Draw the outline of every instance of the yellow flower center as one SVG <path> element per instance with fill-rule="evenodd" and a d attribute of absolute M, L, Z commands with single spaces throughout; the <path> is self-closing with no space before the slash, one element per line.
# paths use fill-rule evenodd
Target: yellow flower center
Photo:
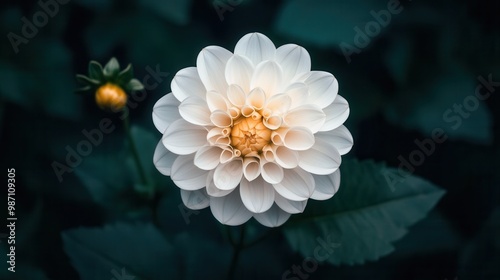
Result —
<path fill-rule="evenodd" d="M 95 97 L 96 102 L 98 106 L 102 109 L 109 109 L 116 112 L 124 108 L 127 102 L 127 96 L 121 87 L 118 86 L 111 83 L 107 83 L 99 87 L 96 92 Z"/>
<path fill-rule="evenodd" d="M 234 124 L 231 131 L 231 144 L 234 148 L 239 150 L 242 156 L 245 156 L 252 152 L 256 153 L 260 153 L 265 145 L 267 145 L 270 141 L 271 135 L 271 131 L 263 124 L 261 115 L 256 112 L 254 114 L 248 117 L 243 117 L 237 120 Z"/>

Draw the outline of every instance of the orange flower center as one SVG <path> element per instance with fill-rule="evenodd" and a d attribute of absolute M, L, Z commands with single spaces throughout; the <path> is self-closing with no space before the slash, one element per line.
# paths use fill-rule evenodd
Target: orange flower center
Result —
<path fill-rule="evenodd" d="M 252 116 L 248 117 L 243 117 L 237 120 L 234 124 L 231 131 L 231 145 L 236 149 L 240 150 L 243 157 L 253 152 L 258 154 L 262 151 L 263 147 L 270 142 L 271 135 L 271 131 L 263 124 L 261 115 L 255 112 Z"/>

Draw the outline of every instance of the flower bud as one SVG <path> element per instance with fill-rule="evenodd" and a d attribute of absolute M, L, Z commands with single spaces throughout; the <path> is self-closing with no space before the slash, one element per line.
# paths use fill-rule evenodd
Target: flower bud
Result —
<path fill-rule="evenodd" d="M 127 102 L 127 96 L 123 89 L 120 87 L 111 83 L 106 83 L 98 88 L 95 95 L 95 99 L 97 104 L 101 109 L 106 110 L 110 110 L 114 112 L 119 111 L 124 108 Z"/>

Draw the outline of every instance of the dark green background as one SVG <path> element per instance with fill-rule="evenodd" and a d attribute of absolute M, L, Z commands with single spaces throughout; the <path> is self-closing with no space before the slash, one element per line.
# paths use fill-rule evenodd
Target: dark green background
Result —
<path fill-rule="evenodd" d="M 170 81 L 178 70 L 195 64 L 197 54 L 206 45 L 220 45 L 232 51 L 238 39 L 249 32 L 263 32 L 278 46 L 287 43 L 303 45 L 310 52 L 313 69 L 331 72 L 339 79 L 340 92 L 350 103 L 351 115 L 346 124 L 353 134 L 355 144 L 348 157 L 381 161 L 395 167 L 417 147 L 414 141 L 430 138 L 433 128 L 443 128 L 449 138 L 436 149 L 414 173 L 445 189 L 447 193 L 428 217 L 410 228 L 410 233 L 397 242 L 395 252 L 377 261 L 355 266 L 321 266 L 309 279 L 500 279 L 500 234 L 499 119 L 500 87 L 455 129 L 450 127 L 455 123 L 443 120 L 443 113 L 473 94 L 480 76 L 500 82 L 500 4 L 495 0 L 441 1 L 424 0 L 402 1 L 403 11 L 392 16 L 390 21 L 348 64 L 339 46 L 342 41 L 354 46 L 355 26 L 363 28 L 373 17 L 370 12 L 386 9 L 388 0 L 353 1 L 273 1 L 253 0 L 243 1 L 224 13 L 222 22 L 211 1 L 98 0 L 70 0 L 67 4 L 59 5 L 59 12 L 15 53 L 7 35 L 11 32 L 21 35 L 23 16 L 30 20 L 42 8 L 34 1 L 3 1 L 0 5 L 0 154 L 5 179 L 7 168 L 16 168 L 17 228 L 16 279 L 80 279 L 64 250 L 60 232 L 80 227 L 98 227 L 111 221 L 133 222 L 150 220 L 149 204 L 133 193 L 133 174 L 129 174 L 122 157 L 128 152 L 119 116 L 100 111 L 95 105 L 93 95 L 76 95 L 73 91 L 77 86 L 73 75 L 86 72 L 90 59 L 105 63 L 114 55 L 123 66 L 132 62 L 138 80 L 149 74 L 145 67 L 158 68 L 170 75 L 147 93 L 147 99 L 131 112 L 132 123 L 151 134 L 139 147 L 145 159 L 152 159 L 153 143 L 161 138 L 152 125 L 151 114 L 154 103 L 170 90 Z M 205 244 L 211 254 L 192 259 L 184 269 L 206 271 L 205 277 L 212 278 L 210 270 L 227 270 L 228 261 L 210 262 L 231 251 L 219 233 L 217 223 L 206 208 L 186 226 L 176 206 L 180 201 L 176 188 L 166 177 L 157 176 L 173 201 L 159 201 L 160 226 L 165 231 L 200 236 L 199 243 Z M 82 130 L 97 129 L 100 119 L 111 118 L 116 126 L 83 162 L 99 162 L 102 166 L 86 177 L 110 184 L 123 181 L 127 189 L 111 199 L 94 200 L 81 174 L 65 173 L 63 182 L 59 182 L 51 166 L 54 160 L 64 164 L 67 145 L 74 147 L 83 139 Z M 283 272 L 302 262 L 303 257 L 288 247 L 282 234 L 278 233 L 243 254 L 237 276 L 247 279 L 281 279 Z M 13 275 L 4 273 L 5 255 L 2 250 L 0 279 Z M 170 279 L 168 271 L 183 265 L 165 264 L 165 279 Z M 213 249 L 201 237 L 220 241 Z M 194 244 L 186 250 L 197 251 L 202 245 Z M 124 254 L 128 254 L 126 243 L 119 245 Z M 163 204 L 175 206 L 161 211 Z M 0 195 L 6 201 L 6 188 Z M 101 279 L 113 279 L 112 273 Z"/>

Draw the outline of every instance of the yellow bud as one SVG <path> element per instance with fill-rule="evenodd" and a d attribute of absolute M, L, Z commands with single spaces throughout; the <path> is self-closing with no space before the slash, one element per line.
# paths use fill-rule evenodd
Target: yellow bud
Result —
<path fill-rule="evenodd" d="M 111 83 L 106 83 L 98 88 L 95 95 L 95 99 L 97 104 L 101 109 L 106 110 L 110 110 L 114 112 L 119 111 L 124 108 L 127 102 L 127 95 L 122 88 L 118 86 Z"/>

